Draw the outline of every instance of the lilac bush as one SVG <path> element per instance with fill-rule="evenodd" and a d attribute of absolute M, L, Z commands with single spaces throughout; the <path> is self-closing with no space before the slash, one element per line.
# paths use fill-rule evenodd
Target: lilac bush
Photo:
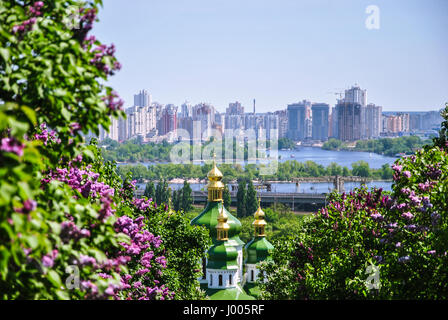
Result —
<path fill-rule="evenodd" d="M 392 165 L 394 182 L 390 194 L 379 189 L 369 190 L 361 188 L 347 194 L 331 194 L 326 206 L 306 221 L 302 233 L 289 239 L 282 239 L 275 243 L 274 261 L 262 267 L 267 273 L 267 283 L 261 283 L 262 297 L 271 299 L 448 299 L 448 233 L 448 145 L 445 138 L 446 126 L 443 126 L 439 137 L 433 146 L 426 146 L 412 155 L 401 158 Z M 379 268 L 377 288 L 367 284 L 369 266 L 375 266 Z"/>
<path fill-rule="evenodd" d="M 90 33 L 97 18 L 99 0 L 80 2 L 73 0 L 52 0 L 28 2 L 12 0 L 0 2 L 0 42 L 5 45 L 0 48 L 0 188 L 0 299 L 174 299 L 203 297 L 196 282 L 198 265 L 208 243 L 208 236 L 205 230 L 191 227 L 185 217 L 162 206 L 156 207 L 150 199 L 135 200 L 133 181 L 118 178 L 115 164 L 104 161 L 95 145 L 86 146 L 83 135 L 90 131 L 98 135 L 100 125 L 107 130 L 113 117 L 125 116 L 122 108 L 123 102 L 115 91 L 107 85 L 107 79 L 122 67 L 115 57 L 115 45 L 104 45 Z M 70 8 L 77 8 L 79 28 L 74 28 L 65 21 L 71 16 Z"/>

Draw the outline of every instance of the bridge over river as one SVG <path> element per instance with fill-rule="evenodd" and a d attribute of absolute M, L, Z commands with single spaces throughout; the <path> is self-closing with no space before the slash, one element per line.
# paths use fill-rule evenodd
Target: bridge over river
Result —
<path fill-rule="evenodd" d="M 260 197 L 262 206 L 267 207 L 274 203 L 281 203 L 287 205 L 294 210 L 314 211 L 326 205 L 328 193 L 313 193 L 291 192 L 272 192 L 272 184 L 290 183 L 295 183 L 298 191 L 300 183 L 329 183 L 333 184 L 334 188 L 337 192 L 345 192 L 344 182 L 359 182 L 365 184 L 372 181 L 372 179 L 356 176 L 323 176 L 321 177 L 297 177 L 292 179 L 292 181 L 254 181 L 254 186 L 258 189 L 264 189 L 264 192 L 258 192 L 258 196 Z M 207 200 L 208 195 L 206 190 L 192 190 L 193 204 L 204 204 Z M 236 195 L 237 193 L 238 185 L 236 181 L 229 181 L 227 184 L 230 190 L 232 205 L 236 205 L 237 199 Z M 136 197 L 142 197 L 145 189 L 136 189 Z M 206 180 L 199 182 L 205 186 Z"/>
<path fill-rule="evenodd" d="M 281 203 L 287 205 L 293 210 L 314 211 L 325 206 L 326 202 L 327 194 L 293 193 L 260 192 L 258 195 L 261 201 L 261 206 L 266 207 L 276 203 Z M 193 204 L 203 204 L 207 201 L 208 195 L 207 191 L 192 191 Z M 232 206 L 236 206 L 237 200 L 237 191 L 230 191 Z M 142 189 L 136 189 L 136 197 L 142 197 L 144 192 Z"/>
<path fill-rule="evenodd" d="M 271 204 L 280 203 L 284 204 L 290 207 L 293 211 L 296 210 L 312 211 L 317 210 L 325 206 L 327 201 L 327 194 L 293 193 L 283 193 L 261 192 L 263 193 L 258 193 L 258 197 L 260 197 L 261 204 L 263 207 L 267 207 L 271 205 Z M 208 195 L 206 191 L 195 191 L 191 193 L 193 197 L 193 202 L 199 204 L 206 203 Z M 232 206 L 236 206 L 237 202 L 237 192 L 230 192 L 231 196 Z"/>

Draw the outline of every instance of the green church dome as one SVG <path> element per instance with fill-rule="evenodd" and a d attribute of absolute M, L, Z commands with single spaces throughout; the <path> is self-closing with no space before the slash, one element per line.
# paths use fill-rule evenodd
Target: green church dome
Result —
<path fill-rule="evenodd" d="M 256 237 L 250 241 L 245 247 L 247 253 L 247 257 L 245 263 L 252 264 L 256 264 L 262 261 L 268 261 L 272 259 L 271 255 L 274 248 L 272 244 L 264 237 Z"/>
<path fill-rule="evenodd" d="M 228 242 L 230 241 L 224 241 L 220 240 L 208 250 L 209 257 L 207 265 L 207 268 L 214 269 L 237 269 L 238 267 L 237 259 L 238 253 L 235 247 Z"/>
<path fill-rule="evenodd" d="M 265 234 L 265 227 L 267 223 L 264 219 L 265 215 L 260 205 L 260 199 L 259 201 L 259 206 L 257 210 L 254 214 L 255 220 L 253 224 L 255 231 L 255 236 L 245 247 L 247 253 L 247 257 L 245 263 L 252 264 L 256 264 L 262 261 L 268 261 L 272 259 L 271 256 L 274 248 L 272 244 L 266 239 Z"/>
<path fill-rule="evenodd" d="M 219 214 L 223 207 L 222 202 L 216 202 L 218 201 L 211 202 L 209 201 L 205 209 L 196 217 L 191 221 L 191 225 L 205 226 L 209 231 L 214 244 L 217 240 L 217 233 L 216 226 L 218 222 L 217 218 Z M 243 245 L 244 243 L 238 236 L 242 229 L 242 225 L 240 221 L 235 217 L 224 207 L 224 210 L 228 217 L 227 223 L 229 224 L 228 236 L 229 238 L 228 242 L 234 246 Z"/>

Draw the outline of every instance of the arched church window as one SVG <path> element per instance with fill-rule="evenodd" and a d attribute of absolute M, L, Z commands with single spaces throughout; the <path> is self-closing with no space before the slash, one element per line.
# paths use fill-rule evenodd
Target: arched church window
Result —
<path fill-rule="evenodd" d="M 222 275 L 219 275 L 218 279 L 219 281 L 219 286 L 220 286 L 224 285 L 222 284 L 223 280 Z"/>

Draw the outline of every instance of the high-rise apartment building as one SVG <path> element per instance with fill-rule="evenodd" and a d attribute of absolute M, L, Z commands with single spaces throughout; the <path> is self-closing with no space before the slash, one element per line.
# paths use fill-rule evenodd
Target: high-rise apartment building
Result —
<path fill-rule="evenodd" d="M 181 111 L 182 112 L 178 113 L 178 118 L 183 118 L 192 117 L 193 113 L 193 108 L 191 104 L 187 102 L 184 102 L 181 106 Z"/>
<path fill-rule="evenodd" d="M 346 102 L 340 99 L 339 102 L 336 106 L 337 119 L 338 125 L 338 139 L 344 141 L 351 141 L 360 140 L 364 129 L 362 120 L 364 116 L 361 104 L 357 103 L 350 102 Z"/>
<path fill-rule="evenodd" d="M 138 94 L 134 95 L 134 106 L 145 107 L 147 107 L 151 105 L 151 96 L 148 92 L 147 90 L 141 90 Z"/>
<path fill-rule="evenodd" d="M 229 115 L 243 115 L 244 113 L 244 108 L 241 104 L 241 103 L 237 101 L 234 103 L 229 103 L 229 107 L 226 110 L 226 114 Z"/>
<path fill-rule="evenodd" d="M 171 132 L 176 132 L 177 128 L 177 107 L 171 104 L 169 104 L 163 109 L 161 118 L 159 121 L 159 135 L 165 135 Z"/>
<path fill-rule="evenodd" d="M 271 139 L 271 130 L 277 130 L 277 136 L 279 135 L 278 130 L 279 132 L 279 124 L 280 124 L 279 120 L 279 116 L 275 113 L 269 112 L 264 115 L 264 119 L 263 128 L 265 131 L 266 137 L 268 140 Z"/>
<path fill-rule="evenodd" d="M 440 114 L 441 110 L 437 111 L 430 111 L 426 112 L 423 116 L 423 128 L 424 130 L 428 130 L 432 129 L 439 130 L 440 126 L 444 119 L 443 118 Z"/>
<path fill-rule="evenodd" d="M 343 99 L 339 99 L 332 115 L 332 136 L 345 141 L 353 141 L 367 138 L 379 135 L 379 131 L 381 127 L 381 112 L 378 113 L 379 109 L 372 104 L 369 108 L 369 114 L 367 111 L 367 94 L 366 90 L 362 90 L 359 86 L 355 85 L 345 91 L 345 95 Z"/>
<path fill-rule="evenodd" d="M 202 139 L 203 136 L 207 141 L 208 137 L 212 137 L 212 130 L 215 123 L 215 113 L 216 113 L 215 109 L 212 105 L 205 103 L 201 103 L 194 106 L 193 109 L 193 125 L 200 125 L 200 133 L 197 127 L 193 130 L 195 135 L 201 135 L 201 137 L 196 137 Z"/>
<path fill-rule="evenodd" d="M 308 135 L 307 124 L 306 120 L 309 114 L 308 108 L 309 109 L 311 105 L 310 101 L 303 100 L 302 102 L 291 104 L 287 106 L 288 120 L 288 132 L 287 136 L 291 139 L 296 141 L 300 140 L 304 140 Z"/>
<path fill-rule="evenodd" d="M 391 114 L 387 114 L 383 115 L 383 133 L 387 135 L 394 134 L 396 134 L 410 131 L 410 117 L 409 113 L 405 113 L 397 112 L 399 113 Z"/>
<path fill-rule="evenodd" d="M 104 130 L 103 126 L 99 126 L 99 134 L 98 139 L 101 141 L 107 138 L 109 138 L 116 141 L 119 141 L 119 120 L 112 117 L 111 122 L 111 123 L 109 127 L 109 131 Z"/>
<path fill-rule="evenodd" d="M 382 132 L 382 108 L 381 106 L 377 106 L 374 104 L 368 104 L 366 107 L 365 116 L 366 120 L 365 121 L 366 134 L 365 137 L 369 139 L 379 137 L 381 132 Z"/>
<path fill-rule="evenodd" d="M 133 138 L 138 136 L 145 137 L 149 132 L 153 131 L 156 127 L 156 109 L 152 106 L 133 106 L 125 110 L 127 116 L 125 128 L 127 139 Z M 123 130 L 119 131 L 123 134 Z"/>
<path fill-rule="evenodd" d="M 367 94 L 366 90 L 362 90 L 357 84 L 350 89 L 345 90 L 345 95 L 344 100 L 346 103 L 359 104 L 363 107 L 366 107 L 367 103 Z"/>
<path fill-rule="evenodd" d="M 278 138 L 283 138 L 287 137 L 288 127 L 288 121 L 287 110 L 278 110 L 280 111 L 275 111 L 274 113 L 278 118 Z"/>
<path fill-rule="evenodd" d="M 422 130 L 423 126 L 423 118 L 424 113 L 422 112 L 413 112 L 411 113 L 410 114 L 410 131 L 418 131 Z"/>
<path fill-rule="evenodd" d="M 245 128 L 244 108 L 238 101 L 234 103 L 229 103 L 229 107 L 226 109 L 225 120 L 225 128 L 228 129 L 236 130 Z"/>
<path fill-rule="evenodd" d="M 337 121 L 338 119 L 336 107 L 335 105 L 332 109 L 330 117 L 330 130 L 329 137 L 334 138 L 338 138 L 338 123 Z"/>
<path fill-rule="evenodd" d="M 329 105 L 324 103 L 314 103 L 311 108 L 312 112 L 312 139 L 315 140 L 325 141 L 328 140 L 329 130 Z"/>

